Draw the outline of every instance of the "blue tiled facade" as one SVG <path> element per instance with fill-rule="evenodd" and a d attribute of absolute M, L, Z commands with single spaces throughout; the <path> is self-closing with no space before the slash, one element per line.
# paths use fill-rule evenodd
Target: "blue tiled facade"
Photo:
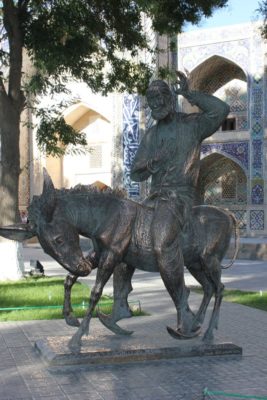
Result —
<path fill-rule="evenodd" d="M 204 159 L 215 153 L 239 166 L 246 178 L 247 205 L 237 207 L 233 204 L 232 210 L 239 220 L 243 230 L 247 233 L 264 233 L 266 229 L 265 216 L 266 212 L 264 204 L 266 203 L 265 195 L 266 173 L 264 146 L 264 129 L 267 125 L 267 118 L 263 113 L 267 114 L 267 104 L 265 90 L 267 79 L 265 74 L 264 53 L 264 46 L 257 25 L 248 24 L 238 26 L 219 28 L 212 30 L 197 30 L 180 35 L 178 41 L 178 69 L 189 72 L 189 77 L 193 76 L 194 71 L 199 69 L 201 78 L 196 78 L 195 85 L 199 85 L 200 90 L 205 90 L 220 97 L 230 105 L 230 111 L 229 118 L 234 117 L 236 122 L 235 129 L 231 132 L 218 132 L 209 140 L 202 145 L 201 159 Z M 131 181 L 129 176 L 131 164 L 140 140 L 140 112 L 144 112 L 145 128 L 148 129 L 151 124 L 151 118 L 147 109 L 141 110 L 140 99 L 137 95 L 125 95 L 123 99 L 123 151 L 124 173 L 124 185 L 130 197 L 137 199 L 140 195 L 140 184 Z M 215 69 L 217 63 L 223 67 Z M 224 61 L 227 68 L 223 68 Z M 202 83 L 196 80 L 202 79 Z M 203 72 L 204 67 L 207 71 Z"/>
<path fill-rule="evenodd" d="M 244 209 L 232 207 L 244 230 L 248 233 L 253 232 L 263 233 L 266 228 L 265 217 L 266 212 L 264 204 L 267 202 L 265 198 L 266 172 L 264 146 L 264 129 L 267 125 L 267 104 L 265 92 L 267 84 L 264 43 L 261 37 L 257 24 L 245 24 L 237 26 L 217 28 L 212 30 L 199 30 L 183 34 L 179 37 L 178 54 L 178 69 L 187 70 L 193 76 L 195 69 L 206 78 L 205 84 L 209 93 L 214 93 L 208 85 L 213 85 L 214 87 L 222 86 L 233 78 L 232 87 L 228 86 L 223 98 L 230 106 L 230 112 L 229 117 L 234 117 L 236 121 L 236 126 L 231 135 L 220 132 L 211 140 L 202 144 L 202 159 L 213 154 L 219 154 L 233 161 L 240 166 L 246 175 L 247 183 L 247 205 Z M 211 73 L 216 70 L 213 64 L 217 62 L 225 63 L 226 68 L 217 69 L 215 78 Z M 246 92 L 239 90 L 238 81 L 245 85 Z M 229 79 L 223 75 L 225 70 L 229 75 Z M 202 71 L 206 67 L 206 75 Z M 219 84 L 216 86 L 216 78 Z"/>
<path fill-rule="evenodd" d="M 123 175 L 124 182 L 124 186 L 128 193 L 129 197 L 134 198 L 139 197 L 140 193 L 140 187 L 139 183 L 131 181 L 130 176 L 130 171 L 133 159 L 137 150 L 139 144 L 140 138 L 139 124 L 140 116 L 140 100 L 139 96 L 135 95 L 124 95 L 123 100 L 123 154 L 124 176 Z"/>

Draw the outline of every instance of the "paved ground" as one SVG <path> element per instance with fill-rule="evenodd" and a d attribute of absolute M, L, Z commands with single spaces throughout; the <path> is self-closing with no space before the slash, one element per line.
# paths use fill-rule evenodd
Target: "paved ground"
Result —
<path fill-rule="evenodd" d="M 222 277 L 224 283 L 227 288 L 233 288 L 247 290 L 263 290 L 267 291 L 267 261 L 253 260 L 236 260 L 233 266 L 229 269 L 223 270 Z M 30 268 L 30 260 L 39 260 L 45 267 L 45 272 L 48 274 L 60 274 L 65 275 L 66 271 L 55 263 L 51 257 L 44 253 L 39 244 L 32 244 L 23 248 L 23 253 L 25 262 L 25 266 L 28 271 Z M 186 280 L 189 285 L 197 285 L 197 283 L 191 275 L 186 272 Z M 89 242 L 84 239 L 82 243 L 82 248 L 86 251 L 90 245 L 88 244 Z M 227 265 L 230 260 L 224 260 L 223 264 Z M 94 281 L 90 277 L 88 281 L 90 284 Z M 257 239 L 260 243 L 263 239 Z M 139 271 L 135 273 L 143 274 Z M 250 241 L 254 240 L 250 237 Z"/>
<path fill-rule="evenodd" d="M 116 400 L 168 400 L 175 399 L 192 400 L 203 399 L 202 393 L 204 388 L 248 395 L 267 396 L 267 313 L 235 304 L 223 303 L 218 337 L 242 346 L 244 351 L 243 357 L 233 357 L 233 356 L 185 359 L 169 361 L 146 362 L 126 365 L 87 367 L 49 368 L 41 362 L 33 347 L 35 339 L 56 335 L 69 335 L 74 332 L 73 328 L 67 327 L 63 321 L 37 321 L 0 324 L 0 400 L 38 400 Z M 152 314 L 148 317 L 133 318 L 123 324 L 128 327 L 153 338 L 153 330 L 162 334 L 163 343 L 167 334 L 165 325 L 174 325 L 174 308 L 157 274 L 137 272 L 133 281 L 134 291 L 131 298 L 140 300 L 143 308 Z M 262 262 L 242 262 L 236 263 L 233 268 L 224 272 L 224 277 L 227 287 L 237 287 L 246 289 L 267 290 L 267 264 Z M 24 250 L 26 262 L 36 257 L 44 264 L 47 274 L 64 272 L 36 248 Z M 201 300 L 198 295 L 193 294 L 191 304 L 194 309 Z M 94 319 L 92 329 L 100 323 Z"/>

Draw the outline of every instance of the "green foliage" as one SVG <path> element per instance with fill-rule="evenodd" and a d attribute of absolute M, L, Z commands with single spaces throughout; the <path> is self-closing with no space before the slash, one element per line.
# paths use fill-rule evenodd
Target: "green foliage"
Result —
<path fill-rule="evenodd" d="M 179 33 L 186 22 L 198 23 L 203 16 L 210 16 L 216 8 L 224 7 L 228 0 L 198 0 L 194 1 L 162 0 L 47 0 L 2 0 L 0 4 L 0 64 L 9 85 L 20 85 L 22 74 L 16 67 L 22 48 L 26 49 L 35 71 L 23 88 L 28 96 L 49 95 L 56 93 L 66 93 L 66 85 L 69 80 L 85 81 L 93 92 L 100 92 L 104 95 L 112 91 L 121 91 L 136 92 L 144 94 L 152 74 L 151 67 L 140 60 L 139 54 L 143 51 L 153 52 L 149 46 L 142 22 L 145 14 L 152 20 L 153 29 L 161 34 L 173 35 Z M 59 155 L 63 154 L 67 144 L 84 145 L 85 137 L 66 125 L 61 117 L 54 118 L 45 113 L 39 113 L 41 121 L 38 133 L 38 143 L 47 153 Z"/>
<path fill-rule="evenodd" d="M 267 311 L 267 292 L 263 291 L 257 291 L 259 292 L 251 291 L 246 291 L 226 289 L 225 288 L 223 296 L 223 300 L 244 305 L 249 307 L 256 308 L 262 310 Z M 203 290 L 199 287 L 192 287 L 191 289 L 199 293 L 203 293 Z"/>
<path fill-rule="evenodd" d="M 86 135 L 82 132 L 78 132 L 71 126 L 67 124 L 62 116 L 60 116 L 53 118 L 43 109 L 38 111 L 41 115 L 41 121 L 37 133 L 37 143 L 42 150 L 48 154 L 54 156 L 60 156 L 64 155 L 67 145 L 80 146 L 87 146 Z"/>
<path fill-rule="evenodd" d="M 131 60 L 137 55 L 138 51 L 147 47 L 146 39 L 142 32 L 140 9 L 136 3 L 131 1 L 97 0 L 88 2 L 87 0 L 59 0 L 45 2 L 31 1 L 31 7 L 28 8 L 23 21 L 24 39 L 25 46 L 32 60 L 38 71 L 55 78 L 66 74 L 86 82 L 93 91 L 100 91 L 104 93 L 113 90 L 135 90 L 137 81 L 139 86 L 147 83 L 146 77 L 150 76 L 149 69 L 145 64 Z M 127 51 L 128 59 L 124 56 Z"/>
<path fill-rule="evenodd" d="M 40 278 L 29 278 L 14 282 L 0 282 L 0 302 L 1 308 L 6 308 L 29 307 L 29 309 L 9 310 L 0 311 L 0 321 L 36 320 L 45 319 L 59 319 L 63 318 L 62 311 L 64 292 L 64 278 L 52 277 L 46 278 L 42 277 Z M 76 282 L 72 289 L 72 304 L 74 308 L 74 312 L 77 317 L 84 317 L 90 295 L 90 290 L 88 286 L 80 282 Z M 110 313 L 112 308 L 112 298 L 106 295 L 102 295 L 99 306 L 104 313 Z M 135 316 L 145 314 L 139 309 L 133 312 Z"/>
<path fill-rule="evenodd" d="M 208 1 L 204 0 L 192 1 L 162 0 L 151 0 L 153 1 L 140 0 L 138 2 L 144 12 L 146 12 L 152 19 L 154 29 L 161 34 L 167 34 L 180 33 L 184 24 L 188 22 L 194 24 L 198 24 L 203 17 L 210 17 L 215 9 L 224 7 L 227 3 L 227 0 L 222 0 Z"/>
<path fill-rule="evenodd" d="M 259 6 L 258 10 L 257 10 L 259 14 L 261 14 L 263 17 L 263 24 L 261 28 L 261 33 L 263 38 L 267 39 L 267 0 L 262 0 L 264 1 L 259 2 Z"/>
<path fill-rule="evenodd" d="M 255 292 L 249 291 L 251 292 L 246 292 L 238 290 L 225 290 L 224 295 L 224 300 L 236 303 L 255 308 L 267 311 L 267 292 Z"/>

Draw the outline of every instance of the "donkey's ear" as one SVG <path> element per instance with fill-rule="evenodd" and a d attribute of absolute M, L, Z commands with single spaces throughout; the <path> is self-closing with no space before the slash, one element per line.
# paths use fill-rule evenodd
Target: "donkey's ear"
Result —
<path fill-rule="evenodd" d="M 43 172 L 44 181 L 43 186 L 43 190 L 42 194 L 40 198 L 41 202 L 41 207 L 42 215 L 46 222 L 50 222 L 52 219 L 56 204 L 56 191 L 53 184 L 52 180 L 48 173 L 46 169 L 44 167 Z"/>
<path fill-rule="evenodd" d="M 43 193 L 50 191 L 54 191 L 55 189 L 51 178 L 46 169 L 47 168 L 43 168 Z"/>
<path fill-rule="evenodd" d="M 9 239 L 14 240 L 21 242 L 25 240 L 29 239 L 37 235 L 36 234 L 36 233 L 29 224 L 14 224 L 16 225 L 11 225 L 0 227 L 0 236 L 2 236 Z"/>

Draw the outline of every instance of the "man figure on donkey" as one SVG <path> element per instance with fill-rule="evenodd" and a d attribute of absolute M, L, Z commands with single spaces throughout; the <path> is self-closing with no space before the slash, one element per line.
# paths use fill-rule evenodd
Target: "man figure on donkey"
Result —
<path fill-rule="evenodd" d="M 229 106 L 219 99 L 213 96 L 195 91 L 190 91 L 186 76 L 181 72 L 177 72 L 178 80 L 174 88 L 175 94 L 184 96 L 192 105 L 198 106 L 202 112 L 186 114 L 175 111 L 175 101 L 174 96 L 167 83 L 161 80 L 153 81 L 147 91 L 147 101 L 152 113 L 152 117 L 158 122 L 146 132 L 140 144 L 133 162 L 131 172 L 131 179 L 135 181 L 145 181 L 151 176 L 151 184 L 150 195 L 143 203 L 154 208 L 154 213 L 151 228 L 152 243 L 161 276 L 167 289 L 176 305 L 177 311 L 177 333 L 184 331 L 183 323 L 190 311 L 187 305 L 188 292 L 184 283 L 184 263 L 181 245 L 182 234 L 186 229 L 190 229 L 192 208 L 196 202 L 197 186 L 200 164 L 200 155 L 201 143 L 219 128 L 229 112 Z"/>

